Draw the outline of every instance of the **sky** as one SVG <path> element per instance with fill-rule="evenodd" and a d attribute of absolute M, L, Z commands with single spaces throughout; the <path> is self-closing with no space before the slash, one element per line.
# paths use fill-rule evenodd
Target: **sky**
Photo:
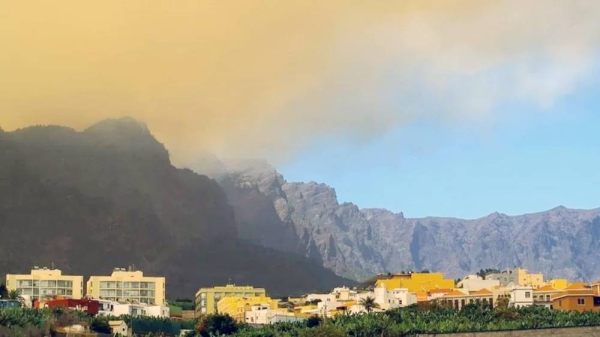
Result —
<path fill-rule="evenodd" d="M 362 207 L 384 207 L 413 216 L 436 215 L 474 217 L 497 211 L 509 214 L 540 210 L 560 204 L 571 207 L 593 207 L 594 159 L 594 125 L 598 125 L 595 103 L 600 47 L 600 3 L 586 0 L 489 0 L 278 1 L 218 0 L 177 1 L 109 0 L 94 2 L 71 0 L 52 2 L 42 0 L 0 1 L 0 128 L 11 130 L 36 124 L 61 124 L 81 130 L 102 119 L 130 116 L 146 123 L 155 136 L 169 148 L 174 165 L 195 168 L 201 152 L 210 151 L 222 157 L 266 158 L 292 180 L 325 182 L 335 187 L 341 200 L 355 202 Z"/>
<path fill-rule="evenodd" d="M 511 107 L 516 116 L 512 118 L 500 118 L 474 131 L 474 126 L 454 127 L 432 123 L 419 123 L 392 131 L 371 143 L 363 144 L 330 140 L 299 155 L 296 161 L 280 167 L 279 171 L 290 181 L 311 181 L 324 182 L 335 187 L 339 202 L 351 202 L 365 208 L 385 208 L 395 212 L 402 212 L 407 217 L 445 216 L 471 219 L 486 216 L 494 212 L 515 215 L 543 211 L 559 206 L 582 209 L 600 208 L 597 188 L 600 184 L 600 137 L 596 136 L 600 125 L 600 82 L 591 87 L 585 88 L 562 99 L 549 111 L 519 105 Z"/>

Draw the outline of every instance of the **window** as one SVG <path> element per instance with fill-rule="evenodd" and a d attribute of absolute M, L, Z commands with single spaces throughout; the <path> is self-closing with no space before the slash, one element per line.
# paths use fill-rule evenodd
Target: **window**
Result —
<path fill-rule="evenodd" d="M 600 297 L 594 297 L 593 302 L 594 307 L 600 307 Z"/>
<path fill-rule="evenodd" d="M 578 305 L 585 305 L 585 299 L 583 298 L 578 298 L 577 301 Z"/>
<path fill-rule="evenodd" d="M 31 287 L 33 285 L 33 281 L 29 280 L 21 280 L 17 281 L 17 286 L 20 287 Z"/>
<path fill-rule="evenodd" d="M 73 282 L 71 281 L 57 281 L 57 287 L 70 288 L 74 287 L 73 286 Z"/>
<path fill-rule="evenodd" d="M 531 292 L 525 292 L 525 298 L 531 298 Z"/>
<path fill-rule="evenodd" d="M 123 288 L 129 289 L 134 288 L 138 288 L 140 287 L 140 283 L 138 282 L 124 282 L 123 284 Z"/>
<path fill-rule="evenodd" d="M 153 282 L 140 282 L 140 288 L 154 289 L 155 287 L 155 283 Z"/>

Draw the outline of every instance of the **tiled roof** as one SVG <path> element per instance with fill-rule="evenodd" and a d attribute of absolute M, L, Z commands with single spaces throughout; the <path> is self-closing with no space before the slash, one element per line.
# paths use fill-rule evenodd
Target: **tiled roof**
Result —
<path fill-rule="evenodd" d="M 446 294 L 446 296 L 466 296 L 465 294 L 457 290 L 452 290 L 451 292 Z"/>
<path fill-rule="evenodd" d="M 540 288 L 534 290 L 534 292 L 539 292 L 550 291 L 554 291 L 558 290 L 554 288 L 550 285 L 545 285 L 547 286 L 544 286 Z"/>
<path fill-rule="evenodd" d="M 426 292 L 416 292 L 417 301 L 419 302 L 423 301 L 427 301 L 428 300 L 428 296 Z"/>
<path fill-rule="evenodd" d="M 585 283 L 580 282 L 576 283 L 573 283 L 569 284 L 566 290 L 583 289 L 589 289 L 589 286 Z"/>
<path fill-rule="evenodd" d="M 431 294 L 437 294 L 441 293 L 446 294 L 451 292 L 453 290 L 451 289 L 433 289 L 428 292 Z"/>
<path fill-rule="evenodd" d="M 484 288 L 477 291 L 471 293 L 471 295 L 489 295 L 493 293 L 489 290 Z"/>

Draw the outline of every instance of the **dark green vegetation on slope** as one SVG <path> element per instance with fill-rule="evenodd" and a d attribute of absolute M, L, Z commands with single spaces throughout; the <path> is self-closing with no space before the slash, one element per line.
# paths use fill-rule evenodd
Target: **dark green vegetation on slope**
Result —
<path fill-rule="evenodd" d="M 349 282 L 338 277 L 318 264 L 299 255 L 256 246 L 239 239 L 233 210 L 220 186 L 212 179 L 171 165 L 167 149 L 155 140 L 145 126 L 131 119 L 103 121 L 81 132 L 65 127 L 32 127 L 12 132 L 0 132 L 0 269 L 0 274 L 28 272 L 30 267 L 54 264 L 66 273 L 89 274 L 109 274 L 114 267 L 124 267 L 133 264 L 148 275 L 166 275 L 168 296 L 192 296 L 199 287 L 225 283 L 230 278 L 237 283 L 266 287 L 274 295 L 303 292 L 318 288 L 328 288 Z"/>
<path fill-rule="evenodd" d="M 118 317 L 105 317 L 101 316 L 91 317 L 84 313 L 79 311 L 65 310 L 61 308 L 45 309 L 38 310 L 34 309 L 19 308 L 15 309 L 0 310 L 0 337 L 41 337 L 50 336 L 52 332 L 58 328 L 77 324 L 88 327 L 91 331 L 104 334 L 110 334 L 109 320 L 122 320 L 126 322 L 128 326 L 136 336 L 145 336 L 149 334 L 164 336 L 179 336 L 182 329 L 194 329 L 196 321 L 176 321 L 166 318 L 140 317 L 136 317 L 125 315 Z"/>
<path fill-rule="evenodd" d="M 389 337 L 408 336 L 419 334 L 431 334 L 461 332 L 478 332 L 508 330 L 516 330 L 584 326 L 600 326 L 600 312 L 590 312 L 582 313 L 553 311 L 543 307 L 535 306 L 518 309 L 491 309 L 475 305 L 469 305 L 460 311 L 443 308 L 435 308 L 431 310 L 421 310 L 416 306 L 392 310 L 382 313 L 377 313 L 354 315 L 342 315 L 332 319 L 323 320 L 315 317 L 305 322 L 297 323 L 282 323 L 260 328 L 254 328 L 243 325 L 239 325 L 233 329 L 229 326 L 225 326 L 230 330 L 237 331 L 233 336 L 244 337 L 292 337 L 325 336 L 329 337 L 344 336 L 366 337 L 377 336 Z"/>

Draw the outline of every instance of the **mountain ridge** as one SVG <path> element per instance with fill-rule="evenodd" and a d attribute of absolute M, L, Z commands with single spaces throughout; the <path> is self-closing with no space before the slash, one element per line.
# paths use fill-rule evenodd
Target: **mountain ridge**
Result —
<path fill-rule="evenodd" d="M 8 132 L 0 132 L 0 252 L 0 275 L 8 273 L 27 273 L 32 266 L 55 265 L 64 272 L 87 276 L 109 274 L 113 268 L 134 264 L 148 275 L 164 275 L 167 279 L 167 296 L 190 297 L 201 287 L 223 284 L 231 277 L 235 282 L 265 287 L 272 295 L 289 295 L 333 287 L 340 283 L 355 284 L 324 268 L 319 263 L 293 252 L 282 252 L 254 244 L 240 237 L 234 211 L 222 187 L 215 180 L 187 169 L 178 169 L 171 164 L 167 149 L 155 139 L 144 124 L 131 118 L 102 121 L 82 131 L 60 126 L 35 126 Z"/>
<path fill-rule="evenodd" d="M 238 186 L 255 187 L 263 196 L 271 199 L 278 215 L 284 214 L 289 226 L 296 228 L 298 252 L 322 262 L 324 266 L 343 276 L 359 280 L 363 280 L 374 274 L 407 270 L 440 270 L 452 277 L 457 277 L 489 267 L 500 268 L 517 265 L 544 272 L 547 277 L 566 277 L 572 279 L 600 279 L 599 264 L 595 262 L 600 258 L 600 249 L 589 245 L 589 238 L 600 232 L 600 208 L 585 210 L 569 209 L 561 205 L 545 211 L 512 216 L 497 212 L 473 219 L 462 219 L 454 217 L 439 217 L 406 218 L 403 212 L 394 212 L 381 208 L 360 208 L 352 203 L 338 201 L 335 188 L 313 181 L 304 183 L 287 181 L 275 168 L 263 162 L 257 166 L 253 166 L 253 160 L 245 163 L 238 161 L 234 167 L 221 163 L 227 172 L 220 172 L 221 177 L 235 176 Z M 260 242 L 268 247 L 271 242 Z M 252 221 L 245 223 L 252 226 Z M 272 223 L 274 229 L 278 224 Z"/>

